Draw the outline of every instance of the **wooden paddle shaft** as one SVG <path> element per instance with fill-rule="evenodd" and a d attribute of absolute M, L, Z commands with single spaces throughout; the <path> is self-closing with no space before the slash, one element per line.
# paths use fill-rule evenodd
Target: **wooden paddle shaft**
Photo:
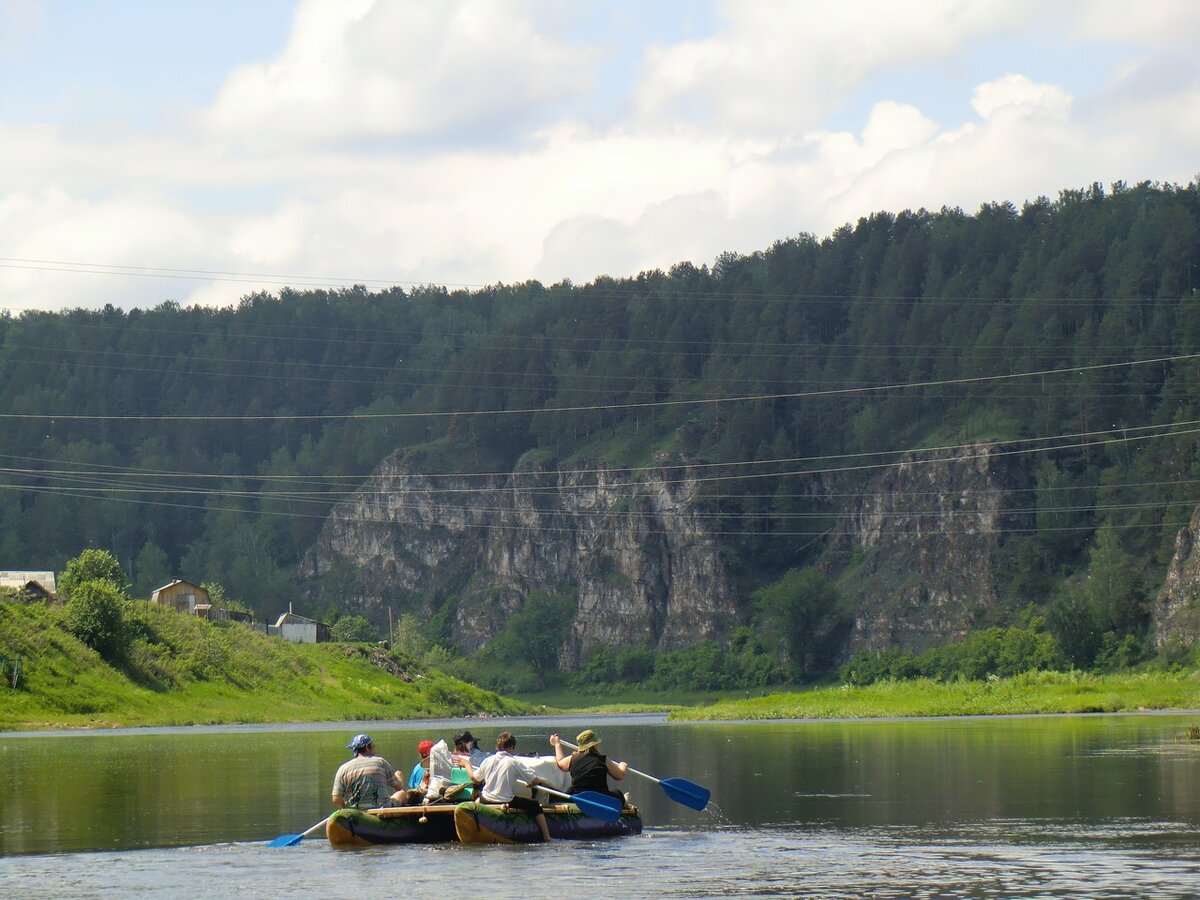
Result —
<path fill-rule="evenodd" d="M 456 805 L 440 804 L 426 807 L 394 807 L 380 808 L 365 810 L 369 814 L 381 818 L 416 816 L 431 814 L 451 814 L 456 809 Z M 544 812 L 559 813 L 567 813 L 571 811 L 568 805 L 543 806 Z"/>
<path fill-rule="evenodd" d="M 307 837 L 315 833 L 320 829 L 324 828 L 330 817 L 327 816 L 326 818 L 315 824 L 305 831 L 301 833 L 300 838 Z"/>

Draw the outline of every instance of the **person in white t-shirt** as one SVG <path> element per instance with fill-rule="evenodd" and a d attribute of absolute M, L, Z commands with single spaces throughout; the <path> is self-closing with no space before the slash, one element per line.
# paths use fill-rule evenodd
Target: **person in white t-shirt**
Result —
<path fill-rule="evenodd" d="M 527 812 L 534 816 L 544 841 L 548 843 L 551 839 L 542 806 L 530 797 L 518 796 L 517 792 L 524 787 L 531 787 L 541 782 L 523 762 L 512 754 L 516 746 L 516 737 L 508 732 L 502 732 L 496 739 L 497 752 L 486 758 L 476 768 L 468 758 L 465 766 L 472 781 L 482 785 L 482 799 L 484 803 L 503 804 Z"/>

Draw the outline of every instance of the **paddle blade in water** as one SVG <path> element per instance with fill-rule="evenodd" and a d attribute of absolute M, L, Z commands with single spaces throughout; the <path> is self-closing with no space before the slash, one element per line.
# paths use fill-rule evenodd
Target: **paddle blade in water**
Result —
<path fill-rule="evenodd" d="M 711 795 L 708 789 L 684 779 L 676 778 L 667 778 L 659 782 L 668 797 L 677 802 L 699 811 L 705 810 Z"/>
<path fill-rule="evenodd" d="M 330 816 L 323 819 L 304 831 L 298 834 L 292 834 L 282 835 L 266 843 L 268 847 L 286 847 L 298 845 L 302 840 L 305 837 L 315 833 L 328 823 Z"/>

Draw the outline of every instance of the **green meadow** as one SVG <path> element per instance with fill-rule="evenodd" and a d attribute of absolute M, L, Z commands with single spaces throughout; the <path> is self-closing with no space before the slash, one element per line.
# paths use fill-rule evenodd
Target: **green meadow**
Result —
<path fill-rule="evenodd" d="M 1096 674 L 1077 672 L 1036 672 L 1012 677 L 943 682 L 931 679 L 889 680 L 865 686 L 839 685 L 751 698 L 721 700 L 709 705 L 673 710 L 668 716 L 675 720 L 737 720 L 744 719 L 905 717 L 1108 712 L 1175 709 L 1200 710 L 1200 671 L 1187 671 Z"/>
<path fill-rule="evenodd" d="M 0 655 L 8 660 L 0 687 L 0 730 L 25 730 L 245 723 L 268 723 L 523 714 L 533 709 L 434 670 L 423 670 L 402 653 L 385 651 L 372 645 L 326 644 L 294 644 L 253 631 L 237 623 L 212 623 L 142 602 L 131 603 L 134 640 L 124 659 L 110 663 L 72 636 L 64 627 L 62 606 L 0 602 Z M 11 687 L 13 659 L 21 661 L 17 687 Z"/>

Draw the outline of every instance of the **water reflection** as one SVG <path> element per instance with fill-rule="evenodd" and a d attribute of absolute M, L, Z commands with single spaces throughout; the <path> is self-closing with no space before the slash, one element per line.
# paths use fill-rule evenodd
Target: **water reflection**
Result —
<path fill-rule="evenodd" d="M 370 729 L 383 753 L 401 770 L 412 766 L 417 740 L 450 736 L 462 722 L 332 726 L 325 730 L 197 730 L 106 735 L 0 737 L 0 872 L 0 894 L 58 871 L 58 895 L 165 891 L 164 874 L 202 878 L 219 887 L 250 873 L 270 895 L 309 894 L 330 879 L 402 879 L 407 889 L 446 889 L 445 868 L 472 870 L 486 859 L 489 892 L 505 897 L 505 877 L 527 877 L 529 863 L 560 892 L 585 885 L 607 897 L 618 879 L 632 879 L 624 894 L 689 896 L 823 895 L 1126 896 L 1134 892 L 1186 897 L 1200 874 L 1200 747 L 1173 740 L 1195 716 L 1090 716 L 1008 719 L 673 725 L 649 716 L 608 721 L 552 719 L 468 723 L 484 744 L 505 728 L 519 732 L 521 749 L 549 750 L 539 735 L 597 725 L 609 752 L 658 777 L 683 777 L 711 788 L 714 802 L 703 815 L 673 802 L 655 785 L 630 776 L 625 784 L 643 810 L 648 829 L 642 838 L 493 852 L 483 847 L 388 848 L 338 855 L 317 839 L 290 851 L 264 850 L 261 841 L 300 830 L 327 815 L 330 782 L 351 732 Z M 32 854 L 135 850 L 147 851 L 46 857 Z"/>

